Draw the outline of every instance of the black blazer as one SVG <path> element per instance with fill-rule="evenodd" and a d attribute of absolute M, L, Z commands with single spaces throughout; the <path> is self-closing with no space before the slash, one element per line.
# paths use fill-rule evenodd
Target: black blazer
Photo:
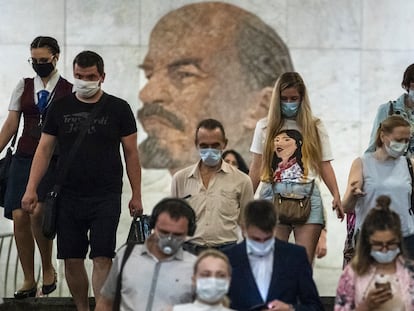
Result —
<path fill-rule="evenodd" d="M 266 301 L 262 299 L 254 278 L 248 259 L 245 241 L 223 251 L 229 258 L 232 268 L 232 273 L 231 282 L 229 290 L 229 297 L 231 301 L 231 308 L 238 310 L 248 310 L 254 306 L 270 302 L 276 299 L 295 306 L 295 310 L 324 310 L 316 286 L 312 277 L 312 269 L 307 257 L 305 248 L 276 239 L 275 244 L 273 270 L 268 295 Z"/>

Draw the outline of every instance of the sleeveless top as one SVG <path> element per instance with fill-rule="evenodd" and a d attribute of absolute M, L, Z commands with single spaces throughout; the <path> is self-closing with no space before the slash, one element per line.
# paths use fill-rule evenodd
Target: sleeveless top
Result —
<path fill-rule="evenodd" d="M 33 156 L 36 150 L 41 135 L 40 116 L 38 108 L 34 101 L 34 78 L 24 78 L 24 90 L 21 99 L 21 110 L 23 114 L 24 125 L 22 134 L 18 141 L 17 150 L 18 153 L 28 156 Z M 51 103 L 63 97 L 72 93 L 72 84 L 65 79 L 60 77 L 54 89 L 54 95 L 51 101 Z"/>
<path fill-rule="evenodd" d="M 360 159 L 362 160 L 363 190 L 367 195 L 358 199 L 355 209 L 356 217 L 356 233 L 360 228 L 369 210 L 376 206 L 376 199 L 381 195 L 388 195 L 391 199 L 390 208 L 400 215 L 402 233 L 404 237 L 414 234 L 414 216 L 409 215 L 409 210 L 411 203 L 412 182 L 408 167 L 406 158 L 402 156 L 396 159 L 392 159 L 380 161 L 375 158 L 373 153 L 366 153 Z"/>

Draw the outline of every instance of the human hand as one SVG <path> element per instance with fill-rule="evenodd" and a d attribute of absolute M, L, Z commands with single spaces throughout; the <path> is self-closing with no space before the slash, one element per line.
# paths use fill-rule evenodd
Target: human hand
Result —
<path fill-rule="evenodd" d="M 315 256 L 318 258 L 323 258 L 327 253 L 327 245 L 326 234 L 327 234 L 326 230 L 322 230 L 318 242 L 315 252 Z"/>
<path fill-rule="evenodd" d="M 133 217 L 141 216 L 143 212 L 143 210 L 141 198 L 134 198 L 133 196 L 129 202 L 129 204 L 130 216 Z"/>
<path fill-rule="evenodd" d="M 365 305 L 366 303 L 367 310 L 371 310 L 376 309 L 382 304 L 389 300 L 393 297 L 392 293 L 391 288 L 382 287 L 380 288 L 375 288 L 370 291 L 367 296 L 365 300 Z"/>
<path fill-rule="evenodd" d="M 339 220 L 340 218 L 342 222 L 344 220 L 345 214 L 342 207 L 341 201 L 339 196 L 334 198 L 332 202 L 332 208 L 335 212 L 336 210 L 337 217 Z"/>
<path fill-rule="evenodd" d="M 277 310 L 282 311 L 290 311 L 294 310 L 293 306 L 289 304 L 287 304 L 277 299 L 272 301 L 267 304 L 268 308 L 269 309 L 265 309 L 265 311 Z"/>
<path fill-rule="evenodd" d="M 356 198 L 358 198 L 362 197 L 366 195 L 366 193 L 362 191 L 362 190 L 358 184 L 359 184 L 359 181 L 353 181 L 351 184 L 351 191 L 352 195 Z"/>
<path fill-rule="evenodd" d="M 21 203 L 21 208 L 26 212 L 30 214 L 33 214 L 35 208 L 36 208 L 38 201 L 38 197 L 36 191 L 26 191 L 22 198 Z"/>

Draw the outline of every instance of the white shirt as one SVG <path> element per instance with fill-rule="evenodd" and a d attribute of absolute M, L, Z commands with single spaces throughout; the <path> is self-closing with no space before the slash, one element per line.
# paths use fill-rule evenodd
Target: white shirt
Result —
<path fill-rule="evenodd" d="M 229 311 L 234 310 L 225 307 L 221 304 L 211 305 L 205 304 L 197 300 L 192 303 L 186 304 L 177 305 L 171 310 L 174 311 Z"/>
<path fill-rule="evenodd" d="M 192 286 L 191 279 L 193 272 L 193 267 L 196 257 L 191 254 L 180 249 L 176 254 L 168 259 L 161 261 L 157 260 L 148 250 L 146 244 L 135 246 L 125 264 L 122 276 L 121 302 L 120 309 L 122 311 L 148 310 L 155 311 L 167 310 L 176 304 L 190 302 L 192 299 Z M 113 300 L 116 293 L 117 278 L 119 273 L 122 260 L 126 247 L 122 247 L 118 251 L 104 285 L 101 290 L 101 294 L 107 298 Z"/>
<path fill-rule="evenodd" d="M 267 300 L 268 291 L 269 289 L 272 276 L 273 269 L 274 249 L 267 255 L 262 257 L 253 255 L 249 252 L 247 245 L 246 244 L 247 250 L 248 258 L 253 275 L 263 301 Z"/>
<path fill-rule="evenodd" d="M 56 70 L 47 83 L 45 88 L 41 79 L 37 74 L 34 78 L 34 101 L 36 105 L 38 101 L 37 94 L 40 90 L 47 90 L 51 95 L 60 77 L 60 75 L 57 70 Z M 23 93 L 24 89 L 24 78 L 20 80 L 19 79 L 18 83 L 13 91 L 8 109 L 10 111 L 21 111 L 21 97 Z"/>

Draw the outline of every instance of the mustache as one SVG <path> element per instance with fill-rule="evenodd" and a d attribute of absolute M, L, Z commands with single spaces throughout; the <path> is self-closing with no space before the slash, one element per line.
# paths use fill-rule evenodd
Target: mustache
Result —
<path fill-rule="evenodd" d="M 166 120 L 172 124 L 177 130 L 184 132 L 185 126 L 184 127 L 184 122 L 177 116 L 173 113 L 165 109 L 161 104 L 157 103 L 152 103 L 150 104 L 146 104 L 143 108 L 138 111 L 138 118 L 141 120 L 148 117 L 155 116 L 160 117 Z"/>

